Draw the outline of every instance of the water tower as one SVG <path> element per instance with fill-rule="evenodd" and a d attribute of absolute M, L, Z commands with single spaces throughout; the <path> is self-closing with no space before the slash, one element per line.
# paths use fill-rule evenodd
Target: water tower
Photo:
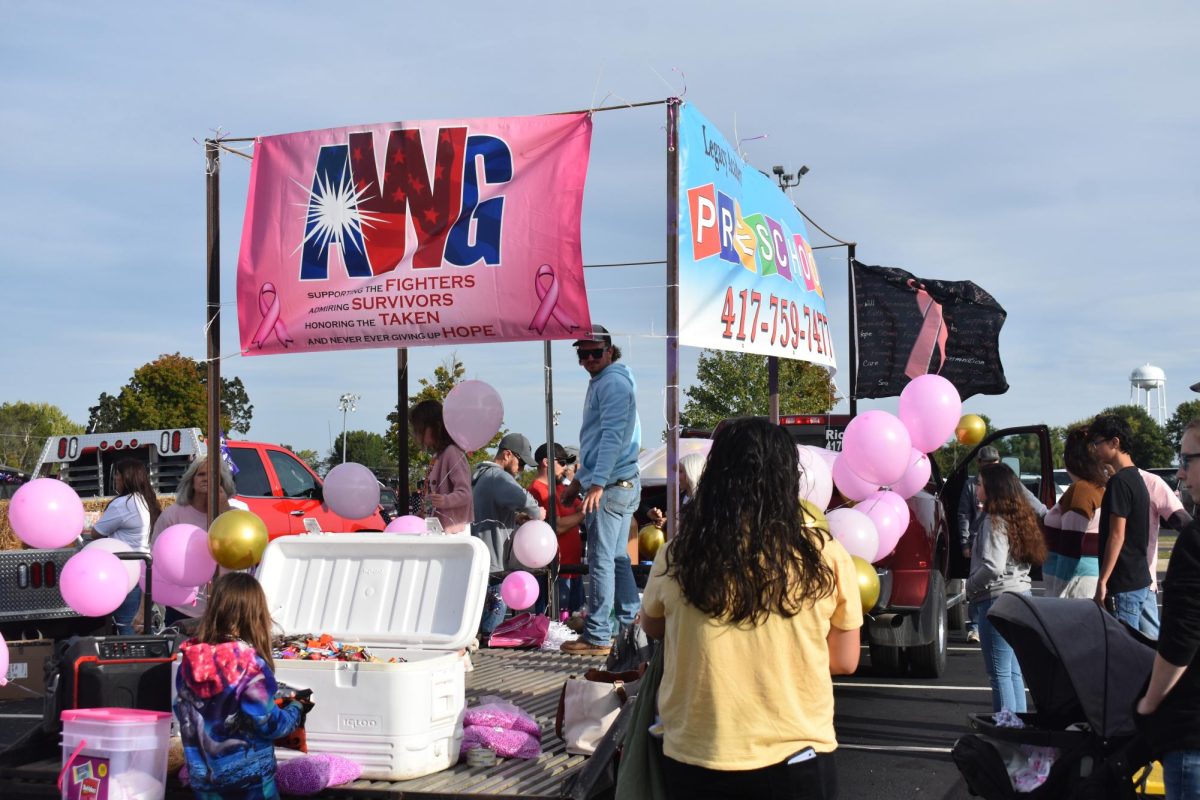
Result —
<path fill-rule="evenodd" d="M 1131 391 L 1131 400 L 1139 406 L 1144 406 L 1146 410 L 1160 425 L 1166 422 L 1166 380 L 1165 373 L 1162 369 L 1148 363 L 1135 369 L 1130 375 Z M 1151 393 L 1157 391 L 1157 406 L 1152 406 Z M 1144 402 L 1141 395 L 1145 391 Z"/>

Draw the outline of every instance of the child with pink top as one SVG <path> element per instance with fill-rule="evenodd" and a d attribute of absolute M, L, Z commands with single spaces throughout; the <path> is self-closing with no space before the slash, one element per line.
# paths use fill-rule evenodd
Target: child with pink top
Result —
<path fill-rule="evenodd" d="M 432 506 L 434 515 L 447 533 L 467 533 L 474 518 L 473 498 L 470 471 L 465 454 L 453 441 L 444 424 L 442 404 L 434 400 L 425 400 L 413 407 L 409 413 L 410 426 L 416 440 L 422 448 L 433 454 L 434 458 L 426 479 L 426 499 Z"/>

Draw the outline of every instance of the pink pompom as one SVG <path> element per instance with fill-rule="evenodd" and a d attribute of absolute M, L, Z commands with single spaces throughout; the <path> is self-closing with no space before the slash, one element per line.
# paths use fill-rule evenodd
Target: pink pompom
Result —
<path fill-rule="evenodd" d="M 362 773 L 362 766 L 349 759 L 340 756 L 328 754 L 317 754 L 299 757 L 279 765 L 276 772 L 276 783 L 282 794 L 299 795 L 315 795 L 327 787 L 342 785 L 358 779 Z"/>
<path fill-rule="evenodd" d="M 522 731 L 490 726 L 473 725 L 464 727 L 463 738 L 460 752 L 464 755 L 467 751 L 480 747 L 485 747 L 492 750 L 500 757 L 530 759 L 536 758 L 542 753 L 538 739 Z"/>

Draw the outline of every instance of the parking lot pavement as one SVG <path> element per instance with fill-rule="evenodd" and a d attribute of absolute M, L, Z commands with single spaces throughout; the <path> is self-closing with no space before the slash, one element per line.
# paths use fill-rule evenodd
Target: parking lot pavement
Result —
<path fill-rule="evenodd" d="M 853 676 L 835 678 L 835 725 L 839 742 L 837 758 L 840 797 L 876 800 L 916 797 L 950 800 L 971 797 L 949 754 L 957 738 L 967 732 L 967 713 L 991 711 L 990 689 L 977 644 L 968 644 L 961 634 L 951 636 L 945 674 L 937 680 L 876 676 L 864 646 L 860 670 Z"/>

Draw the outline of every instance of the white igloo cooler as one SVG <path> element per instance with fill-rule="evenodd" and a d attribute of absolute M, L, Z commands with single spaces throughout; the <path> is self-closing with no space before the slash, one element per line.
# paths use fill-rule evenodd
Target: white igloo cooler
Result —
<path fill-rule="evenodd" d="M 295 688 L 312 688 L 315 706 L 305 721 L 308 752 L 341 755 L 362 764 L 364 779 L 407 780 L 436 772 L 457 763 L 462 738 L 465 701 L 465 668 L 457 651 L 473 640 L 480 622 L 488 577 L 489 553 L 481 540 L 468 536 L 411 536 L 371 533 L 295 535 L 277 538 L 266 549 L 258 574 L 276 623 L 287 635 L 328 634 L 345 643 L 365 646 L 379 658 L 401 657 L 405 663 L 276 660 L 276 679 Z M 280 748 L 276 752 L 281 761 L 300 756 L 299 752 Z"/>

